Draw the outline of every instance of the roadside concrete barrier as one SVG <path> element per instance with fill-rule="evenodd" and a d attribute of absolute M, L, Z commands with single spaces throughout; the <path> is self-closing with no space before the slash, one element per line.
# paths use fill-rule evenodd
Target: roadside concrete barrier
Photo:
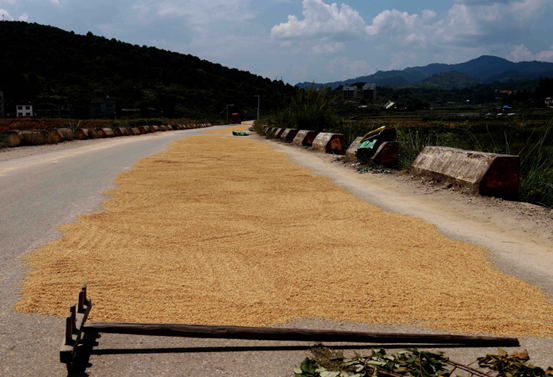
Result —
<path fill-rule="evenodd" d="M 80 128 L 75 131 L 75 137 L 79 140 L 84 140 L 88 138 L 90 138 L 90 129 L 84 128 Z"/>
<path fill-rule="evenodd" d="M 151 131 L 150 126 L 141 126 L 138 128 L 141 134 L 143 134 L 150 133 Z"/>
<path fill-rule="evenodd" d="M 376 152 L 371 158 L 372 162 L 378 165 L 382 165 L 390 167 L 397 166 L 398 162 L 399 144 L 395 141 L 386 141 L 380 145 Z"/>
<path fill-rule="evenodd" d="M 159 126 L 150 126 L 150 131 L 152 132 L 156 132 L 160 131 L 160 130 Z"/>
<path fill-rule="evenodd" d="M 129 129 L 129 134 L 132 135 L 140 135 L 141 133 L 139 129 L 140 128 L 134 128 L 134 127 Z"/>
<path fill-rule="evenodd" d="M 306 146 L 311 147 L 314 141 L 318 134 L 316 131 L 310 130 L 300 130 L 294 138 L 292 142 L 292 144 L 300 146 Z"/>
<path fill-rule="evenodd" d="M 326 153 L 343 154 L 345 153 L 345 148 L 344 137 L 342 134 L 328 133 L 319 133 L 313 142 L 312 147 L 314 150 L 324 152 Z"/>
<path fill-rule="evenodd" d="M 468 189 L 481 195 L 500 197 L 510 199 L 518 197 L 519 184 L 520 160 L 518 156 L 469 151 L 445 147 L 425 147 L 411 166 L 411 174 L 415 176 L 430 178 L 445 184 L 450 184 L 456 187 Z"/>
<path fill-rule="evenodd" d="M 45 144 L 48 140 L 47 135 L 39 130 L 22 131 L 20 130 L 12 130 L 8 132 L 8 146 L 13 147 L 27 145 L 36 145 Z"/>
<path fill-rule="evenodd" d="M 112 129 L 108 128 L 99 128 L 94 130 L 98 138 L 110 138 L 115 136 L 115 135 Z"/>
<path fill-rule="evenodd" d="M 353 142 L 347 149 L 346 152 L 346 156 L 348 160 L 356 160 L 356 153 L 360 143 L 363 138 L 363 136 L 359 137 L 357 137 Z"/>
<path fill-rule="evenodd" d="M 287 142 L 292 142 L 299 131 L 296 129 L 285 129 L 280 136 L 280 139 Z"/>
<path fill-rule="evenodd" d="M 113 129 L 113 131 L 115 136 L 123 136 L 127 134 L 126 132 L 126 128 L 121 127 L 117 127 Z"/>
<path fill-rule="evenodd" d="M 72 131 L 68 128 L 62 128 L 58 129 L 49 129 L 48 132 L 48 142 L 51 143 L 56 143 L 66 141 L 70 141 L 74 140 L 74 136 Z"/>
<path fill-rule="evenodd" d="M 280 138 L 281 134 L 286 130 L 283 128 L 276 128 L 274 132 L 274 138 Z"/>
<path fill-rule="evenodd" d="M 159 128 L 160 131 L 164 132 L 168 130 L 167 126 L 163 125 L 160 125 Z"/>

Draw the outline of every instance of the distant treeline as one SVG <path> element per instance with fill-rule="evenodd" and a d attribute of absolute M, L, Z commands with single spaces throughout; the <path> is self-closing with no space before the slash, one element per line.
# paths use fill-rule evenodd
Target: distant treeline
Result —
<path fill-rule="evenodd" d="M 296 91 L 293 86 L 236 69 L 231 69 L 192 56 L 167 51 L 151 47 L 134 45 L 111 39 L 95 36 L 90 32 L 85 36 L 48 26 L 23 22 L 0 22 L 0 91 L 4 91 L 6 113 L 15 113 L 15 105 L 31 102 L 66 104 L 72 104 L 74 118 L 88 118 L 90 113 L 90 99 L 108 96 L 117 101 L 117 109 L 126 108 L 140 109 L 139 117 L 147 114 L 148 108 L 163 111 L 164 116 L 171 118 L 218 119 L 225 118 L 226 104 L 234 104 L 229 111 L 242 113 L 245 109 L 249 117 L 253 116 L 257 107 L 257 99 L 252 95 L 261 95 L 262 111 L 275 111 L 285 106 L 287 101 Z"/>

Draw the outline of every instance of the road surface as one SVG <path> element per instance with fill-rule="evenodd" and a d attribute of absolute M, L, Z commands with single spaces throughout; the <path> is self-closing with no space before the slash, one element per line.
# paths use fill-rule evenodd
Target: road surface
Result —
<path fill-rule="evenodd" d="M 139 159 L 162 151 L 170 141 L 193 135 L 202 135 L 203 129 L 150 134 L 136 137 L 110 139 L 88 146 L 7 161 L 0 163 L 0 237 L 1 241 L 0 294 L 0 374 L 4 376 L 41 376 L 64 375 L 64 366 L 58 362 L 58 352 L 63 332 L 63 320 L 57 317 L 14 313 L 13 308 L 18 299 L 18 286 L 26 273 L 18 258 L 61 236 L 56 227 L 76 220 L 77 215 L 101 211 L 102 193 L 113 188 L 114 177 L 130 168 Z M 103 335 L 94 349 L 75 371 L 75 375 L 106 376 L 180 376 L 190 375 L 213 376 L 227 375 L 232 376 L 279 376 L 292 375 L 292 367 L 299 364 L 307 354 L 305 343 L 283 343 L 197 339 L 171 339 L 113 335 Z M 319 158 L 304 151 L 277 146 L 277 148 L 290 154 L 295 162 L 303 164 L 319 174 L 329 176 L 359 197 L 390 210 L 407 213 L 420 211 L 430 221 L 441 224 L 443 232 L 464 240 L 471 240 L 472 228 L 454 231 L 456 219 L 445 220 L 436 209 L 418 207 L 398 202 L 398 195 L 385 194 L 382 187 L 362 187 L 360 183 Z M 418 328 L 379 326 L 367 326 L 362 324 L 305 321 L 291 325 L 297 327 L 360 330 L 429 332 Z M 547 339 L 528 338 L 523 340 L 525 346 L 531 349 L 536 362 L 553 360 L 553 355 L 544 351 L 553 349 L 553 343 Z M 529 265 L 518 272 L 513 269 L 513 259 L 497 257 L 502 261 L 504 270 L 530 281 Z M 550 290 L 552 277 L 541 271 L 540 278 L 542 288 Z M 469 360 L 493 350 L 472 350 L 466 354 Z M 485 245 L 489 235 L 475 233 L 472 240 Z M 542 258 L 548 257 L 542 250 L 545 246 L 541 244 L 529 251 Z M 547 259 L 542 269 L 552 265 Z"/>

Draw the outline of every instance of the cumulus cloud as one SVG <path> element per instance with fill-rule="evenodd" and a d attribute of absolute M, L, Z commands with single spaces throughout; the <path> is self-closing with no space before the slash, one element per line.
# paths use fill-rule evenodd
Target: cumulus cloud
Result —
<path fill-rule="evenodd" d="M 0 19 L 9 21 L 13 21 L 14 19 L 10 14 L 9 12 L 3 9 L 0 9 Z"/>
<path fill-rule="evenodd" d="M 342 42 L 332 42 L 326 37 L 321 39 L 317 45 L 313 46 L 312 50 L 315 54 L 319 55 L 334 54 L 341 51 L 345 51 L 345 44 Z"/>
<path fill-rule="evenodd" d="M 288 22 L 279 24 L 274 26 L 271 31 L 271 36 L 276 39 L 292 38 L 299 37 L 314 37 L 344 35 L 361 35 L 365 26 L 365 22 L 358 12 L 346 4 L 337 5 L 337 3 L 327 4 L 322 0 L 303 0 L 303 20 L 299 20 L 295 15 L 288 15 Z"/>
<path fill-rule="evenodd" d="M 366 28 L 367 35 L 371 36 L 384 35 L 405 45 L 410 44 L 423 45 L 430 43 L 437 45 L 445 43 L 470 46 L 476 43 L 490 45 L 500 43 L 510 37 L 523 35 L 534 25 L 533 21 L 543 16 L 546 7 L 552 7 L 546 0 L 511 0 L 499 1 L 457 0 L 444 17 L 439 18 L 436 12 L 427 9 L 418 14 L 411 14 L 393 9 L 384 11 L 377 15 Z"/>
<path fill-rule="evenodd" d="M 553 62 L 553 46 L 551 46 L 549 50 L 545 50 L 534 54 L 523 44 L 519 45 L 516 45 L 510 55 L 511 59 L 516 62 L 525 61 L 534 61 L 534 60 L 546 62 Z"/>
<path fill-rule="evenodd" d="M 26 13 L 22 14 L 21 17 L 20 15 L 18 19 L 20 20 L 18 21 L 22 21 L 27 22 L 28 20 L 28 15 L 29 14 Z"/>

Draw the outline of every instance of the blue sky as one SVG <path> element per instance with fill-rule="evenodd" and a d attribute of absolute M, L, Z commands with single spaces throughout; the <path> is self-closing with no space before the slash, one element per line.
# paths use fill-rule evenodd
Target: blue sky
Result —
<path fill-rule="evenodd" d="M 400 69 L 432 63 L 459 63 L 485 54 L 503 57 L 513 61 L 539 60 L 553 62 L 553 0 L 393 0 L 389 1 L 351 0 L 335 3 L 325 0 L 99 0 L 0 0 L 0 19 L 33 22 L 54 26 L 81 34 L 91 33 L 139 45 L 146 45 L 192 55 L 227 66 L 246 70 L 270 78 L 282 78 L 292 84 L 303 81 L 329 82 L 371 74 L 378 70 Z"/>

